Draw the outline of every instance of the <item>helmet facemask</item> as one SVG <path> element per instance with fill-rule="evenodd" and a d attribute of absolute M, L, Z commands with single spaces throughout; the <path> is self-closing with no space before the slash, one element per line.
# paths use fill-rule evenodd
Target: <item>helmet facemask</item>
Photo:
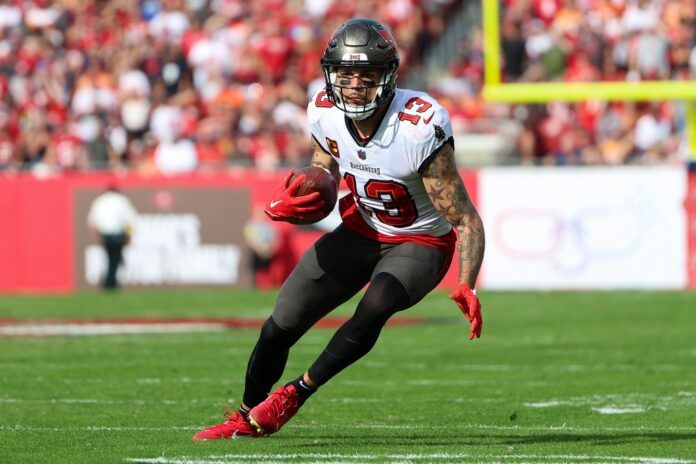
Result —
<path fill-rule="evenodd" d="M 380 107 L 390 102 L 395 90 L 396 73 L 398 62 L 380 66 L 343 64 L 337 66 L 328 64 L 322 65 L 326 84 L 326 94 L 330 101 L 350 118 L 354 120 L 363 120 L 368 118 Z M 340 68 L 351 68 L 358 69 L 362 67 L 381 70 L 381 76 L 378 82 L 372 83 L 365 83 L 361 86 L 355 87 L 351 85 L 353 79 L 352 76 L 346 86 L 341 84 L 338 74 Z M 345 100 L 342 91 L 355 89 L 369 94 L 372 88 L 377 88 L 373 98 L 361 105 L 354 105 Z"/>

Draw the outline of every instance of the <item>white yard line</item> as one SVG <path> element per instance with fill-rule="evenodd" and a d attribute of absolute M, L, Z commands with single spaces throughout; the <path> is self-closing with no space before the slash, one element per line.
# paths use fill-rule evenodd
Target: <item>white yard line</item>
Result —
<path fill-rule="evenodd" d="M 606 407 L 593 407 L 592 410 L 597 412 L 601 414 L 610 415 L 640 413 L 646 412 L 646 409 L 642 407 L 614 407 L 608 406 Z"/>
<path fill-rule="evenodd" d="M 557 426 L 520 426 L 516 425 L 506 426 L 483 424 L 458 424 L 445 426 L 427 425 L 427 429 L 446 430 L 492 430 L 508 432 L 549 431 L 581 433 L 612 432 L 677 432 L 692 433 L 696 432 L 696 426 L 646 427 L 577 427 L 561 425 Z M 109 426 L 105 425 L 81 426 L 47 427 L 30 426 L 19 424 L 0 424 L 0 431 L 29 431 L 44 432 L 49 431 L 62 432 L 107 431 L 155 431 L 162 432 L 180 430 L 200 430 L 210 424 L 180 426 L 152 427 Z M 339 427 L 344 430 L 350 429 L 401 430 L 409 430 L 422 429 L 423 425 L 401 425 L 377 424 L 344 425 Z M 290 424 L 287 429 L 333 430 L 339 426 L 330 425 L 318 425 Z"/>
<path fill-rule="evenodd" d="M 446 371 L 473 372 L 546 372 L 553 373 L 599 371 L 643 371 L 647 369 L 655 371 L 684 371 L 688 370 L 687 366 L 646 364 L 642 365 L 623 365 L 617 364 L 593 365 L 546 366 L 524 365 L 487 364 L 472 365 L 459 364 L 438 364 L 436 369 Z M 8 369 L 12 368 L 23 369 L 37 369 L 37 365 L 40 369 L 55 369 L 85 367 L 89 367 L 93 365 L 86 362 L 82 363 L 70 362 L 63 363 L 49 362 L 37 362 L 33 364 L 12 362 L 0 362 L 0 369 Z M 387 363 L 362 363 L 361 366 L 366 368 L 383 370 L 392 366 Z M 318 354 L 317 348 L 298 347 L 297 349 L 293 349 L 293 353 L 305 353 Z M 103 365 L 133 366 L 140 364 L 131 361 L 125 364 L 112 362 Z M 689 382 L 670 382 L 669 385 L 689 386 Z M 231 350 L 230 354 L 247 352 L 243 350 Z M 165 332 L 151 332 L 144 331 L 135 333 L 145 334 L 152 333 L 169 333 Z M 298 362 L 292 362 L 288 365 L 302 365 Z M 170 333 L 180 333 L 174 328 Z M 415 370 L 422 371 L 420 366 Z M 404 369 L 404 364 L 398 366 Z"/>
<path fill-rule="evenodd" d="M 642 371 L 649 369 L 656 371 L 671 371 L 687 369 L 687 366 L 671 364 L 621 364 L 623 363 L 586 364 L 546 365 L 542 366 L 530 364 L 529 365 L 519 364 L 512 365 L 504 364 L 463 364 L 437 364 L 438 369 L 467 371 L 514 372 L 576 372 L 599 371 L 620 371 L 625 372 Z"/>
<path fill-rule="evenodd" d="M 581 455 L 566 454 L 556 455 L 521 454 L 480 454 L 458 453 L 401 454 L 353 454 L 331 453 L 307 453 L 305 454 L 289 454 L 272 456 L 259 454 L 236 454 L 214 455 L 203 459 L 184 456 L 177 458 L 158 457 L 154 458 L 129 458 L 129 462 L 156 464 L 197 464 L 241 462 L 259 464 L 269 462 L 278 462 L 301 459 L 305 463 L 309 462 L 326 463 L 351 463 L 376 461 L 405 462 L 423 461 L 428 462 L 442 461 L 447 462 L 480 462 L 485 459 L 487 463 L 493 462 L 522 464 L 528 462 L 550 464 L 554 462 L 569 463 L 590 463 L 594 464 L 607 463 L 672 464 L 692 464 L 696 461 L 683 459 L 656 457 L 633 456 Z M 317 461 L 307 461 L 313 459 Z"/>
<path fill-rule="evenodd" d="M 689 391 L 680 391 L 672 395 L 663 395 L 639 393 L 610 394 L 604 395 L 577 396 L 565 398 L 550 398 L 544 401 L 528 402 L 523 403 L 523 406 L 531 408 L 576 407 L 590 407 L 597 412 L 604 414 L 615 414 L 637 412 L 644 412 L 650 409 L 664 410 L 677 408 L 696 404 L 696 395 Z"/>
<path fill-rule="evenodd" d="M 550 399 L 543 401 L 522 403 L 523 407 L 534 408 L 573 407 L 588 407 L 601 414 L 616 414 L 641 413 L 652 409 L 665 410 L 680 408 L 696 404 L 696 393 L 689 391 L 680 391 L 670 396 L 652 394 L 636 393 L 597 395 Z M 30 398 L 0 397 L 0 403 L 79 404 L 111 405 L 116 404 L 153 405 L 200 404 L 216 404 L 220 400 L 215 398 L 197 398 L 186 400 L 178 400 L 162 399 L 156 400 L 124 399 L 72 398 Z M 317 403 L 346 404 L 360 404 L 379 403 L 384 401 L 372 398 L 342 396 L 337 398 L 316 398 Z M 136 383 L 144 385 L 160 385 L 166 383 L 199 383 L 201 379 L 181 377 L 169 380 L 158 378 L 145 378 L 128 380 L 129 383 Z M 450 397 L 448 401 L 455 403 L 467 403 L 471 402 L 497 404 L 509 402 L 508 398 L 503 397 L 481 398 Z M 393 398 L 389 401 L 395 403 L 411 400 L 406 399 Z M 421 402 L 429 402 L 440 401 L 426 399 Z"/>

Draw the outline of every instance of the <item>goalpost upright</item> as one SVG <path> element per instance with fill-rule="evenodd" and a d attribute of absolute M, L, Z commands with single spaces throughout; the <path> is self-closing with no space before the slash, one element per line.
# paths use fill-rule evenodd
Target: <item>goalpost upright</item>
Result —
<path fill-rule="evenodd" d="M 591 100 L 616 101 L 651 101 L 680 100 L 685 102 L 686 111 L 685 124 L 685 135 L 689 148 L 689 162 L 696 163 L 696 81 L 681 81 L 599 82 L 545 82 L 523 83 L 501 83 L 501 53 L 499 0 L 481 0 L 483 13 L 484 69 L 484 80 L 483 97 L 488 101 L 506 103 L 546 103 L 552 101 L 565 101 L 574 102 Z"/>

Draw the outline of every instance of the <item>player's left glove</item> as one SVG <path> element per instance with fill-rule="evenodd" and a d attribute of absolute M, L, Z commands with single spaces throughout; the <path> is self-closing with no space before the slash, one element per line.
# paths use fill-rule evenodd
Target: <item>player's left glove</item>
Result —
<path fill-rule="evenodd" d="M 459 307 L 464 315 L 471 324 L 470 339 L 471 341 L 475 337 L 480 338 L 483 324 L 481 312 L 481 304 L 474 290 L 472 290 L 467 284 L 459 284 L 450 295 L 450 297 Z"/>

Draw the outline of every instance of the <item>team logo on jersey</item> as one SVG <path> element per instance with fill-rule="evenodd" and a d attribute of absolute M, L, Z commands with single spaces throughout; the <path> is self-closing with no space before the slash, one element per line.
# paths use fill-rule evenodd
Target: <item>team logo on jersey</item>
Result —
<path fill-rule="evenodd" d="M 338 147 L 337 142 L 327 137 L 326 138 L 327 144 L 329 148 L 330 153 L 337 158 L 340 158 L 340 153 Z"/>
<path fill-rule="evenodd" d="M 365 160 L 366 158 L 366 152 L 363 150 L 361 149 L 357 151 L 357 153 L 358 157 L 362 160 Z"/>
<path fill-rule="evenodd" d="M 435 136 L 438 141 L 443 141 L 446 135 L 443 129 L 438 125 L 434 125 Z"/>

